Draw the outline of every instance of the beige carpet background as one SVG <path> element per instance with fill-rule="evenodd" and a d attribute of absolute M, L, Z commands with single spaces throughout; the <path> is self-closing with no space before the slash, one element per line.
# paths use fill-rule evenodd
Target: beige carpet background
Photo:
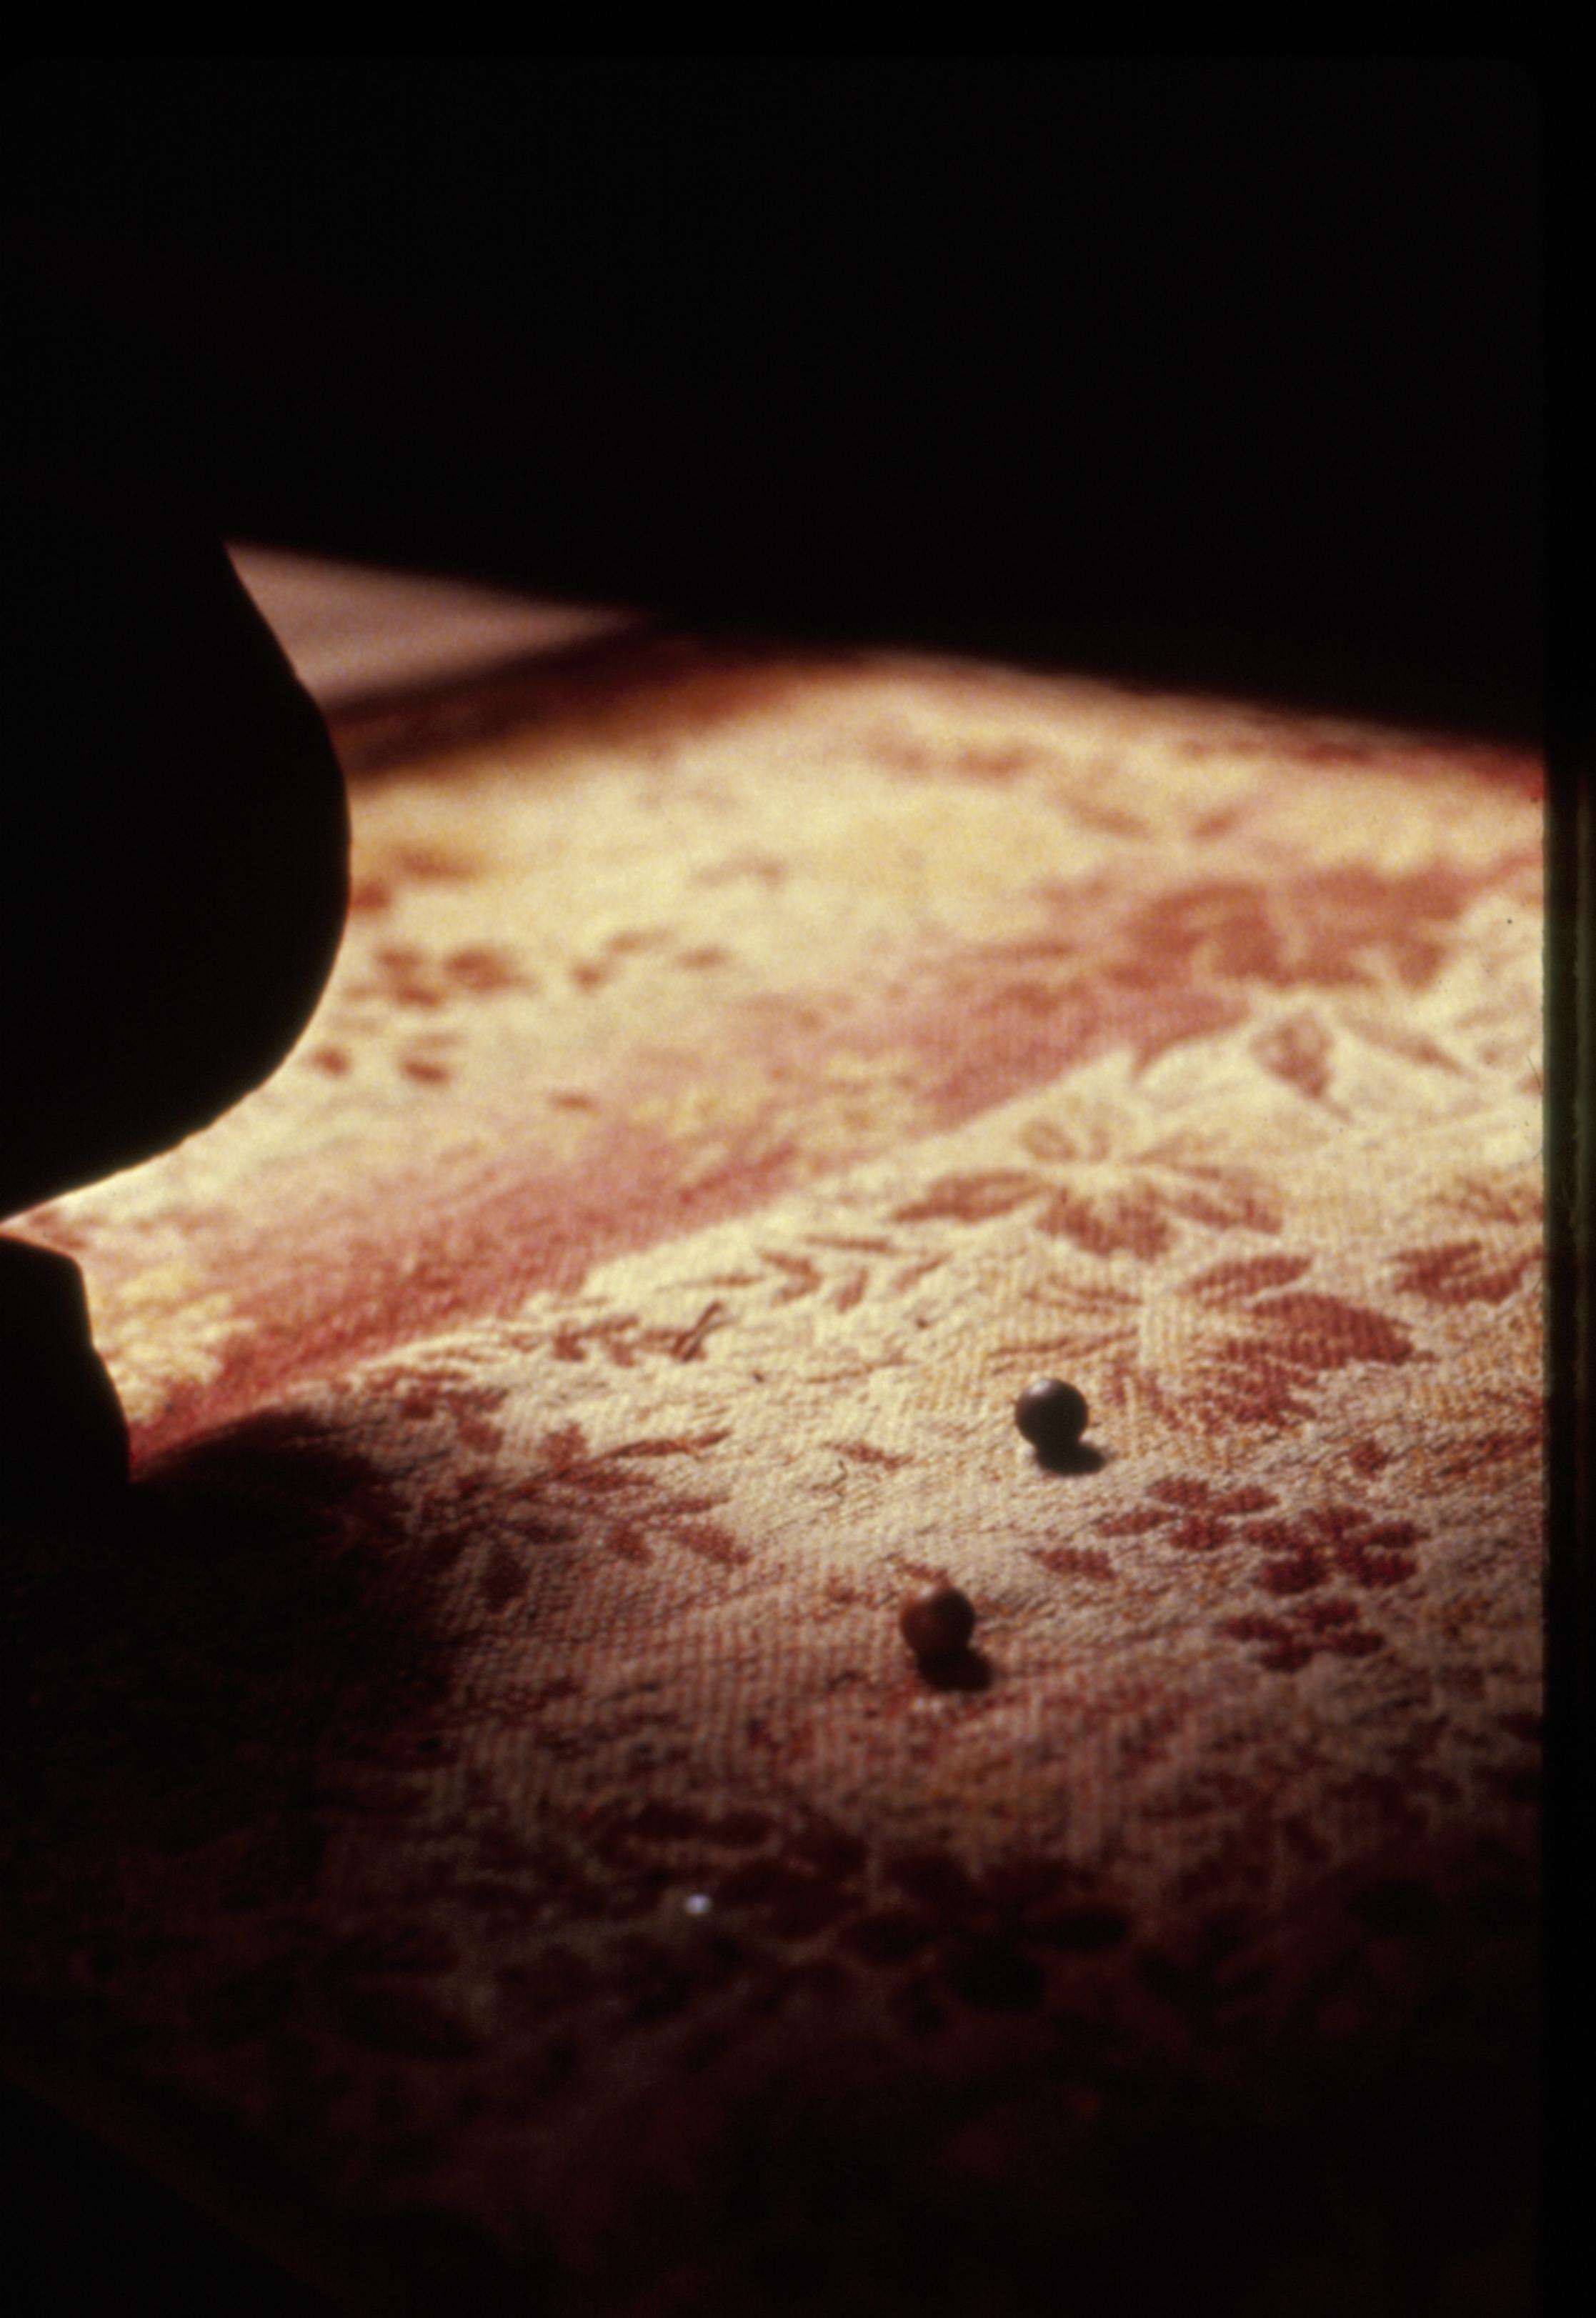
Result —
<path fill-rule="evenodd" d="M 177 1151 L 25 1218 L 24 1233 L 77 1255 L 134 1437 L 136 1489 L 121 1529 L 12 1544 L 4 1978 L 12 2010 L 116 2085 L 203 2130 L 363 2243 L 473 2243 L 515 2305 L 611 2314 L 909 2308 L 1207 2307 L 1506 2312 L 1522 2306 L 1540 1649 L 1540 815 L 1536 767 L 1496 750 L 945 661 L 813 656 L 634 640 L 522 679 L 513 729 L 431 758 L 395 746 L 353 781 L 356 898 L 343 957 L 317 1020 L 273 1083 Z M 902 1602 L 945 1578 L 977 1605 L 976 1658 L 940 1684 L 915 1667 L 896 1630 Z M 1093 1410 L 1077 1470 L 1043 1470 L 1012 1425 L 1014 1396 L 1038 1372 L 1073 1379 Z"/>

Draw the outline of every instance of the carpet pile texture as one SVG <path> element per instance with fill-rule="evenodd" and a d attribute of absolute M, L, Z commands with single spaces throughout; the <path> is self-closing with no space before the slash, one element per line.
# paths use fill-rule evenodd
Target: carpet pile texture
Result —
<path fill-rule="evenodd" d="M 1541 1642 L 1540 814 L 1538 767 L 1503 750 L 977 665 L 641 639 L 530 676 L 509 730 L 350 763 L 356 894 L 344 952 L 319 1015 L 278 1076 L 203 1135 L 15 1226 L 77 1259 L 133 1435 L 134 1486 L 119 1519 L 7 1539 L 0 1968 L 8 2011 L 424 2278 L 469 2260 L 481 2305 L 640 2318 L 752 2311 L 1325 2310 L 1507 2315 L 1528 2297 Z M 1049 1469 L 1014 1429 L 1014 1397 L 1038 1375 L 1073 1381 L 1091 1409 L 1082 1451 Z M 905 1602 L 945 1582 L 977 1608 L 971 1649 L 923 1669 L 897 1630 Z"/>

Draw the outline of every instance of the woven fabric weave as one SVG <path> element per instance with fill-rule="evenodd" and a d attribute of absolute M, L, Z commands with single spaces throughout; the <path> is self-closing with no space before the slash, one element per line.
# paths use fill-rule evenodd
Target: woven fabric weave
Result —
<path fill-rule="evenodd" d="M 23 1536 L 14 1548 L 4 1977 L 48 2022 L 356 2217 L 443 2215 L 570 2309 L 636 2314 L 897 2303 L 939 2279 L 983 2309 L 1056 2308 L 1060 2276 L 1140 2277 L 1146 2197 L 1190 2168 L 1185 2213 L 1249 2212 L 1267 2272 L 1271 2160 L 1312 2114 L 1330 2169 L 1420 2079 L 1434 2111 L 1518 2080 L 1533 1971 L 1541 1541 L 1539 812 L 1537 767 L 1503 750 L 952 662 L 637 649 L 631 680 L 588 695 L 550 678 L 513 733 L 355 778 L 355 910 L 332 988 L 289 1065 L 224 1120 L 164 1158 L 23 1219 L 25 1234 L 77 1255 L 134 1436 L 136 1488 L 117 1532 Z M 1078 1384 L 1092 1412 L 1083 1453 L 1048 1470 L 1014 1431 L 1014 1395 L 1049 1373 Z M 947 1581 L 976 1604 L 975 1650 L 937 1676 L 915 1665 L 897 1628 L 905 1600 Z"/>

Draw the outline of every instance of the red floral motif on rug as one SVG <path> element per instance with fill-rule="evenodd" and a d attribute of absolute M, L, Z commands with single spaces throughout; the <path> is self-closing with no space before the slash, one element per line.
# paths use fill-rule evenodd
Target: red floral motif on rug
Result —
<path fill-rule="evenodd" d="M 638 646 L 629 678 L 591 691 L 553 672 L 514 732 L 355 777 L 356 910 L 320 1014 L 280 1075 L 205 1135 L 23 1226 L 83 1262 L 101 1343 L 133 1421 L 137 1487 L 121 1531 L 11 1545 L 5 1982 L 61 2035 L 360 2223 L 440 2215 L 576 2312 L 798 2310 L 852 2277 L 873 2310 L 954 2279 L 971 2305 L 1029 2310 L 1012 2278 L 1067 2245 L 1117 2277 L 1150 2166 L 1224 2207 L 1310 2096 L 1350 2116 L 1420 2021 L 1469 2083 L 1514 2081 L 1533 1935 L 1540 1541 L 1539 820 L 1533 766 L 1462 745 L 942 662 L 670 654 Z M 898 1637 L 903 1600 L 932 1582 L 961 1586 L 979 1615 L 963 1672 L 932 1680 Z M 1014 1396 L 1037 1372 L 1072 1379 L 1093 1412 L 1081 1457 L 1049 1470 L 1014 1430 Z M 1218 2133 L 1229 2189 L 1201 2171 Z"/>

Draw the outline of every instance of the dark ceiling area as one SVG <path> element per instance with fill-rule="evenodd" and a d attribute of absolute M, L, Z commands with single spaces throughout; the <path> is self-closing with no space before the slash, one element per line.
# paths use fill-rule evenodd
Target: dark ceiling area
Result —
<path fill-rule="evenodd" d="M 648 604 L 674 622 L 822 637 L 879 638 L 1298 699 L 1527 736 L 1540 715 L 1542 91 L 1532 67 L 1503 58 L 567 56 L 44 60 L 7 76 L 7 243 L 105 349 L 75 385 L 79 427 L 116 430 L 141 373 L 157 415 L 131 423 L 232 536 L 501 579 L 541 591 Z"/>

